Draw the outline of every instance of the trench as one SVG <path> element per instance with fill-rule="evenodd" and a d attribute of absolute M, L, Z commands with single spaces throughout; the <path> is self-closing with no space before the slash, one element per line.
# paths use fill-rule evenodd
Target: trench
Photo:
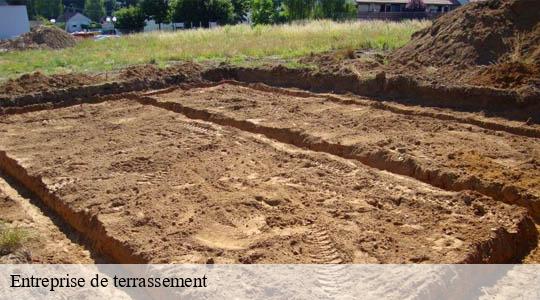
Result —
<path fill-rule="evenodd" d="M 263 83 L 248 83 L 231 80 L 223 80 L 215 84 L 215 86 L 226 84 L 235 85 L 265 92 L 275 93 L 289 96 L 307 98 L 313 97 L 325 99 L 332 102 L 344 105 L 356 105 L 368 107 L 375 109 L 388 111 L 397 114 L 426 117 L 441 120 L 453 121 L 459 123 L 473 125 L 489 130 L 502 131 L 512 134 L 522 136 L 536 138 L 540 138 L 540 129 L 529 127 L 505 124 L 488 120 L 481 120 L 471 117 L 456 116 L 448 113 L 441 113 L 433 111 L 417 110 L 407 107 L 399 107 L 383 101 L 363 100 L 329 94 L 322 94 L 314 93 L 302 90 L 294 90 L 270 86 Z M 172 91 L 174 89 L 167 89 L 156 93 L 144 95 L 155 95 Z"/>
<path fill-rule="evenodd" d="M 465 85 L 461 86 L 435 84 L 419 82 L 414 78 L 402 75 L 387 76 L 383 72 L 373 78 L 359 78 L 357 74 L 338 74 L 323 72 L 315 72 L 303 69 L 292 69 L 281 66 L 270 68 L 248 68 L 228 66 L 207 69 L 202 74 L 202 78 L 210 81 L 233 80 L 249 83 L 263 83 L 271 86 L 283 88 L 293 88 L 320 93 L 344 94 L 351 93 L 357 95 L 371 97 L 380 101 L 388 100 L 405 104 L 447 108 L 458 111 L 471 112 L 485 112 L 490 115 L 520 121 L 530 120 L 536 124 L 540 123 L 540 116 L 537 112 L 540 107 L 538 92 L 530 94 L 523 94 L 517 91 Z"/>
<path fill-rule="evenodd" d="M 183 114 L 189 118 L 206 121 L 225 126 L 229 126 L 252 133 L 260 134 L 283 143 L 317 152 L 322 152 L 348 159 L 356 160 L 367 166 L 397 174 L 406 176 L 445 190 L 454 191 L 472 190 L 490 197 L 496 200 L 521 206 L 527 209 L 537 221 L 540 217 L 540 201 L 532 195 L 528 195 L 514 186 L 483 180 L 475 176 L 462 177 L 453 173 L 434 168 L 426 168 L 413 158 L 395 154 L 387 150 L 380 149 L 376 150 L 362 149 L 354 145 L 346 145 L 330 142 L 297 129 L 270 127 L 254 123 L 250 121 L 226 116 L 222 114 L 187 106 L 180 103 L 161 102 L 152 97 L 131 95 L 129 97 L 145 105 L 151 105 Z"/>
<path fill-rule="evenodd" d="M 518 224 L 519 230 L 523 235 L 517 236 L 507 232 L 497 231 L 495 239 L 478 245 L 476 251 L 462 263 L 472 264 L 481 262 L 488 263 L 519 263 L 538 246 L 538 232 L 535 226 L 540 216 L 539 201 L 532 201 L 525 197 L 521 197 L 515 189 L 509 189 L 502 185 L 481 180 L 475 177 L 470 177 L 465 181 L 459 181 L 457 175 L 435 169 L 428 169 L 423 167 L 412 158 L 408 158 L 404 160 L 385 150 L 371 151 L 364 151 L 353 146 L 331 143 L 320 138 L 312 136 L 301 131 L 287 128 L 276 128 L 264 126 L 245 120 L 241 120 L 205 110 L 185 106 L 179 103 L 167 102 L 161 102 L 154 98 L 148 96 L 130 95 L 130 98 L 144 105 L 151 105 L 179 113 L 191 119 L 205 121 L 224 126 L 228 126 L 254 134 L 259 134 L 282 143 L 292 145 L 309 151 L 320 152 L 348 159 L 356 160 L 369 167 L 412 178 L 447 191 L 460 191 L 471 190 L 475 191 L 499 201 L 521 206 L 527 209 L 533 220 L 527 220 Z M 491 253 L 490 249 L 497 249 L 498 255 L 505 258 L 501 260 L 486 260 L 485 254 Z M 512 255 L 504 254 L 510 247 L 515 247 Z M 159 91 L 148 94 L 159 95 Z"/>
<path fill-rule="evenodd" d="M 108 259 L 99 255 L 94 253 L 87 240 L 79 234 L 57 214 L 42 203 L 40 199 L 25 187 L 18 183 L 15 179 L 0 171 L 0 189 L 11 199 L 16 203 L 18 207 L 29 220 L 31 224 L 28 228 L 30 234 L 46 247 L 54 249 L 58 253 L 64 252 L 65 254 L 70 256 L 69 260 L 78 263 L 107 263 Z M 47 255 L 52 250 L 47 250 Z M 52 231 L 54 235 L 50 235 Z"/>
<path fill-rule="evenodd" d="M 95 255 L 103 255 L 106 259 L 116 263 L 129 264 L 145 263 L 147 260 L 135 253 L 135 249 L 131 249 L 124 243 L 109 236 L 105 227 L 99 219 L 99 216 L 89 214 L 83 210 L 74 210 L 62 201 L 46 187 L 40 176 L 31 174 L 13 158 L 9 157 L 5 151 L 0 151 L 0 167 L 4 173 L 11 177 L 20 185 L 36 196 L 42 203 L 50 209 L 67 224 L 68 224 L 86 240 L 93 251 Z"/>
<path fill-rule="evenodd" d="M 83 103 L 94 103 L 117 100 L 123 98 L 135 100 L 142 104 L 155 106 L 182 114 L 189 118 L 206 121 L 225 126 L 229 126 L 255 134 L 261 134 L 271 139 L 315 152 L 322 152 L 341 157 L 358 161 L 367 166 L 397 174 L 407 176 L 442 189 L 453 191 L 472 190 L 502 201 L 525 207 L 537 221 L 540 216 L 539 203 L 523 197 L 517 191 L 498 184 L 485 182 L 475 177 L 471 177 L 464 181 L 458 179 L 457 175 L 450 173 L 444 173 L 436 169 L 426 169 L 410 158 L 402 159 L 385 150 L 370 151 L 352 146 L 331 143 L 298 130 L 287 128 L 274 128 L 260 125 L 244 120 L 240 120 L 204 110 L 185 106 L 178 103 L 160 102 L 150 96 L 177 89 L 177 86 L 160 91 L 143 94 L 127 93 L 101 97 L 95 97 Z M 91 215 L 84 211 L 76 211 L 69 207 L 49 191 L 39 175 L 29 174 L 26 169 L 4 151 L 0 151 L 0 166 L 2 170 L 35 195 L 48 207 L 52 209 L 63 220 L 88 240 L 94 252 L 107 257 L 112 261 L 125 264 L 138 263 L 146 263 L 148 260 L 126 244 L 108 235 L 105 227 L 97 215 Z M 497 238 L 479 247 L 477 254 L 464 263 L 477 263 L 483 261 L 483 252 L 490 248 L 502 249 L 514 244 L 519 249 L 514 249 L 512 256 L 500 255 L 506 259 L 493 261 L 497 263 L 518 262 L 531 250 L 532 239 L 537 244 L 537 233 L 533 224 L 519 223 L 521 233 L 526 232 L 527 240 L 522 240 L 523 235 L 514 235 L 502 232 L 496 232 Z M 295 96 L 324 97 L 329 100 L 343 104 L 360 104 L 404 114 L 412 114 L 416 113 L 379 102 L 366 104 L 329 95 L 322 96 L 305 91 L 293 91 Z M 532 137 L 537 137 L 538 131 L 524 130 L 494 123 L 489 123 L 468 119 L 457 119 L 450 115 L 451 120 L 473 124 L 489 129 L 506 131 L 510 133 Z M 18 113 L 76 105 L 83 101 L 75 99 L 51 104 L 40 104 L 28 107 L 12 108 L 4 113 Z M 258 84 L 251 84 L 232 81 L 225 82 L 278 93 L 292 93 L 290 91 Z M 185 88 L 214 86 L 222 83 L 206 83 L 208 84 L 189 85 Z M 446 117 L 439 114 L 425 114 L 432 118 Z"/>

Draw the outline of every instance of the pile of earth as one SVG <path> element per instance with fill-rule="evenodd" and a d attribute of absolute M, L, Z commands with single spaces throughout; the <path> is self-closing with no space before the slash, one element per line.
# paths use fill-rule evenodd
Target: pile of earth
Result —
<path fill-rule="evenodd" d="M 181 63 L 178 63 L 161 69 L 158 65 L 154 64 L 150 64 L 136 65 L 128 67 L 120 71 L 118 78 L 122 80 L 133 80 L 137 79 L 142 80 L 155 80 L 161 78 L 173 76 L 183 74 L 189 79 L 195 79 L 202 69 L 202 66 L 196 63 L 192 62 L 185 62 Z"/>
<path fill-rule="evenodd" d="M 184 62 L 161 68 L 153 64 L 137 65 L 128 67 L 119 71 L 115 71 L 110 73 L 88 74 L 77 73 L 57 74 L 48 76 L 38 71 L 37 72 L 25 74 L 15 79 L 10 79 L 0 84 L 0 96 L 12 96 L 61 89 L 71 87 L 79 87 L 88 85 L 97 84 L 107 81 L 126 81 L 138 79 L 148 81 L 165 79 L 167 77 L 180 76 L 188 82 L 197 82 L 201 80 L 200 78 L 203 66 L 193 62 Z"/>
<path fill-rule="evenodd" d="M 14 39 L 0 42 L 0 48 L 5 51 L 16 50 L 41 49 L 60 49 L 72 47 L 76 44 L 75 38 L 66 32 L 54 26 L 39 26 L 34 28 L 29 32 L 22 35 Z"/>
<path fill-rule="evenodd" d="M 346 49 L 344 50 L 335 50 L 319 54 L 313 54 L 313 53 L 298 60 L 300 64 L 311 66 L 315 66 L 319 71 L 330 73 L 347 73 L 354 72 L 362 76 L 367 76 L 374 72 L 378 72 L 384 63 L 384 53 L 370 50 L 356 50 Z"/>
<path fill-rule="evenodd" d="M 0 85 L 0 94 L 12 96 L 15 95 L 31 93 L 56 89 L 81 86 L 92 84 L 96 82 L 96 80 L 93 76 L 82 74 L 77 74 L 73 73 L 67 74 L 60 74 L 48 76 L 38 71 L 33 73 L 25 74 L 16 79 L 8 79 L 7 81 Z"/>
<path fill-rule="evenodd" d="M 540 0 L 488 0 L 487 1 L 470 3 L 440 17 L 429 27 L 414 33 L 411 42 L 389 55 L 389 68 L 401 72 L 419 74 L 437 81 L 446 81 L 506 88 L 515 88 L 523 86 L 540 86 Z"/>

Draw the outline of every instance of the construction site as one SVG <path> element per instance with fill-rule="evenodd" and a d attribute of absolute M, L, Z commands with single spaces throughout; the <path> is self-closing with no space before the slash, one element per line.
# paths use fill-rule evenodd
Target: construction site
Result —
<path fill-rule="evenodd" d="M 3 263 L 79 263 L 316 264 L 429 263 L 434 264 L 539 263 L 538 236 L 540 217 L 540 30 L 538 10 L 520 6 L 524 2 L 539 6 L 535 1 L 490 1 L 466 6 L 437 19 L 431 27 L 415 34 L 409 44 L 388 56 L 389 63 L 366 66 L 362 57 L 335 61 L 329 56 L 306 57 L 322 64 L 318 71 L 288 68 L 281 65 L 250 67 L 187 62 L 162 69 L 149 65 L 133 67 L 99 83 L 82 75 L 68 80 L 34 73 L 3 84 L 0 100 L 0 216 L 11 224 L 31 228 L 38 241 L 0 257 Z M 469 20 L 476 10 L 484 13 L 471 28 L 475 42 L 468 33 L 448 29 Z M 486 30 L 495 30 L 501 28 L 500 46 Z M 438 67 L 437 75 L 425 80 L 433 66 Z M 520 50 L 508 46 L 520 36 Z M 485 68 L 483 60 L 504 61 Z M 446 63 L 449 56 L 459 59 L 459 65 Z M 518 21 L 511 18 L 516 11 L 524 11 Z M 491 51 L 480 51 L 489 42 Z"/>

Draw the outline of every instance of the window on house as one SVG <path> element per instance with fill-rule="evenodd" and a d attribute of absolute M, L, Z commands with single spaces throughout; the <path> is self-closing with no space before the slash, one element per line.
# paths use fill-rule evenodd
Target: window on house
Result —
<path fill-rule="evenodd" d="M 397 4 L 391 4 L 390 9 L 391 12 L 400 12 L 401 10 L 401 5 Z"/>

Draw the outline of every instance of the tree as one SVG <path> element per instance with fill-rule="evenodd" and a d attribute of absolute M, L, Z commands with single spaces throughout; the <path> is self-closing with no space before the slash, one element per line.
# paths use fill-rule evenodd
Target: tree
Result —
<path fill-rule="evenodd" d="M 86 0 L 85 3 L 84 14 L 92 20 L 96 22 L 99 22 L 101 18 L 105 16 L 105 11 L 104 0 Z"/>
<path fill-rule="evenodd" d="M 424 11 L 426 10 L 426 6 L 423 0 L 409 0 L 406 6 L 406 9 L 410 11 Z"/>
<path fill-rule="evenodd" d="M 174 22 L 183 22 L 187 25 L 191 23 L 195 25 L 201 24 L 206 27 L 210 21 L 217 22 L 221 24 L 228 24 L 234 22 L 234 9 L 231 0 L 175 0 L 171 5 L 171 17 Z"/>
<path fill-rule="evenodd" d="M 314 15 L 316 0 L 283 0 L 283 4 L 286 16 L 288 21 L 307 19 L 312 18 Z"/>
<path fill-rule="evenodd" d="M 276 9 L 274 1 L 270 0 L 254 0 L 251 2 L 252 12 L 252 21 L 254 25 L 263 24 L 268 24 L 275 23 L 275 17 L 277 13 L 277 9 Z"/>
<path fill-rule="evenodd" d="M 315 14 L 316 18 L 323 18 L 336 20 L 350 18 L 356 16 L 356 6 L 352 0 L 319 0 L 316 5 Z"/>
<path fill-rule="evenodd" d="M 107 16 L 108 16 L 112 15 L 114 11 L 115 11 L 119 8 L 116 0 L 104 0 L 105 11 Z"/>
<path fill-rule="evenodd" d="M 246 17 L 251 5 L 251 1 L 249 0 L 231 0 L 232 6 L 233 4 L 234 18 L 234 23 L 238 23 L 242 22 L 246 20 Z"/>
<path fill-rule="evenodd" d="M 142 31 L 145 25 L 145 15 L 139 7 L 131 6 L 130 7 L 121 9 L 116 11 L 115 15 L 117 19 L 115 26 L 123 32 L 129 33 L 134 32 Z"/>
<path fill-rule="evenodd" d="M 10 5 L 27 5 L 27 1 L 25 0 L 7 0 L 6 2 Z"/>
<path fill-rule="evenodd" d="M 37 16 L 41 16 L 47 19 L 55 19 L 59 17 L 59 16 L 63 14 L 63 5 L 61 0 L 34 0 L 32 4 L 33 8 L 33 12 L 32 15 Z"/>
<path fill-rule="evenodd" d="M 139 5 L 144 14 L 147 18 L 152 19 L 157 23 L 161 30 L 161 23 L 163 23 L 167 20 L 168 16 L 168 0 L 141 0 Z"/>
<path fill-rule="evenodd" d="M 207 21 L 217 22 L 222 25 L 226 24 L 230 24 L 234 22 L 234 9 L 231 0 L 209 0 L 205 2 L 205 9 Z"/>
<path fill-rule="evenodd" d="M 63 4 L 65 8 L 71 8 L 77 11 L 83 11 L 85 3 L 85 0 L 63 0 Z"/>

